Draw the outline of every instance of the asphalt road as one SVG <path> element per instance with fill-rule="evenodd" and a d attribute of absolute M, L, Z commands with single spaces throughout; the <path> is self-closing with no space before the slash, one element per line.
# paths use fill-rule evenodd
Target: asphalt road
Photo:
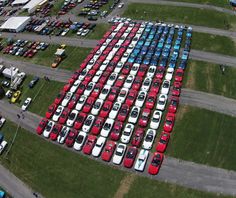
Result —
<path fill-rule="evenodd" d="M 167 156 L 164 161 L 160 172 L 157 176 L 153 176 L 149 175 L 146 170 L 144 173 L 139 173 L 133 170 L 127 169 L 121 166 L 116 166 L 109 162 L 108 165 L 118 168 L 122 170 L 131 172 L 138 175 L 148 177 L 152 179 L 173 183 L 195 189 L 223 194 L 236 195 L 236 171 L 230 171 L 218 168 L 211 167 L 190 162 L 184 161 Z M 0 103 L 0 113 L 8 119 L 18 124 L 18 119 L 16 114 L 20 112 L 19 107 L 2 100 Z M 39 123 L 40 117 L 36 115 L 29 112 L 25 112 L 25 118 L 20 120 L 21 126 L 30 132 L 35 133 L 35 129 Z M 96 159 L 90 156 L 85 156 L 102 163 L 108 164 L 99 159 Z M 77 152 L 62 145 L 60 145 L 64 148 L 69 150 L 80 154 L 84 156 L 81 152 Z M 149 157 L 149 164 L 151 159 L 150 157 Z M 51 143 L 58 144 L 50 141 Z M 39 137 L 43 138 L 42 136 Z"/>

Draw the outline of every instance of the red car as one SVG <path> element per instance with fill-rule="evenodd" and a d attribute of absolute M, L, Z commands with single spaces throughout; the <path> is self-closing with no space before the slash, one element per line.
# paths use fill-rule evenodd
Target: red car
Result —
<path fill-rule="evenodd" d="M 116 147 L 116 142 L 109 140 L 106 144 L 104 150 L 101 155 L 102 160 L 106 161 L 110 161 Z"/>
<path fill-rule="evenodd" d="M 46 118 L 50 119 L 56 110 L 58 105 L 57 105 L 53 103 L 54 104 L 52 104 L 48 107 L 48 111 L 46 113 Z"/>
<path fill-rule="evenodd" d="M 62 125 L 58 124 L 55 124 L 53 127 L 53 128 L 50 134 L 50 139 L 54 141 L 56 140 L 62 128 Z"/>
<path fill-rule="evenodd" d="M 68 92 L 70 89 L 72 85 L 71 83 L 67 83 L 63 88 L 64 93 L 65 92 Z"/>
<path fill-rule="evenodd" d="M 170 134 L 165 132 L 162 132 L 160 138 L 159 142 L 157 144 L 156 151 L 159 152 L 164 153 L 166 149 L 170 138 Z"/>
<path fill-rule="evenodd" d="M 139 147 L 140 147 L 142 141 L 144 136 L 144 129 L 140 128 L 138 128 L 135 132 L 134 136 L 131 142 L 132 146 Z"/>
<path fill-rule="evenodd" d="M 147 71 L 148 67 L 147 65 L 140 65 L 139 70 L 137 74 L 139 77 L 144 77 Z"/>
<path fill-rule="evenodd" d="M 118 121 L 124 122 L 127 117 L 128 117 L 129 111 L 130 110 L 128 105 L 127 104 L 123 104 L 120 109 L 117 117 Z"/>
<path fill-rule="evenodd" d="M 90 82 L 94 75 L 95 75 L 96 71 L 92 69 L 93 70 L 90 70 L 87 74 L 84 79 L 85 81 Z"/>
<path fill-rule="evenodd" d="M 175 81 L 173 85 L 172 94 L 172 96 L 178 96 L 179 98 L 181 91 L 181 84 L 182 83 L 178 82 Z"/>
<path fill-rule="evenodd" d="M 102 106 L 101 110 L 99 114 L 99 117 L 106 118 L 107 118 L 110 111 L 112 107 L 113 103 L 109 101 L 107 101 L 103 104 L 103 108 Z"/>
<path fill-rule="evenodd" d="M 131 168 L 133 165 L 138 151 L 139 150 L 135 147 L 130 146 L 130 148 L 129 146 L 126 154 L 124 158 L 124 166 L 128 168 Z"/>
<path fill-rule="evenodd" d="M 162 79 L 164 75 L 165 71 L 165 67 L 159 66 L 156 71 L 156 78 Z"/>
<path fill-rule="evenodd" d="M 178 69 L 176 70 L 175 81 L 180 82 L 182 82 L 184 74 L 184 70 L 182 69 Z"/>
<path fill-rule="evenodd" d="M 144 127 L 146 127 L 148 123 L 151 111 L 150 109 L 145 108 L 143 111 L 139 120 L 139 126 Z"/>
<path fill-rule="evenodd" d="M 155 152 L 152 159 L 151 164 L 149 166 L 148 170 L 149 174 L 154 175 L 158 174 L 159 171 L 164 157 L 162 153 Z"/>
<path fill-rule="evenodd" d="M 132 90 L 134 90 L 139 91 L 142 84 L 142 77 L 138 76 L 136 76 L 133 82 L 132 86 Z"/>
<path fill-rule="evenodd" d="M 176 113 L 178 106 L 179 102 L 179 98 L 177 97 L 172 97 L 170 103 L 168 110 L 169 113 Z"/>
<path fill-rule="evenodd" d="M 82 110 L 85 114 L 86 113 L 90 112 L 90 110 L 91 110 L 93 105 L 95 101 L 95 98 L 91 97 L 88 97 L 88 98 L 85 103 Z"/>
<path fill-rule="evenodd" d="M 164 128 L 165 133 L 166 132 L 169 132 L 169 134 L 172 130 L 174 126 L 175 118 L 175 114 L 171 113 L 167 113 L 163 128 Z"/>
<path fill-rule="evenodd" d="M 59 122 L 60 124 L 64 124 L 66 121 L 69 115 L 70 111 L 70 109 L 66 108 L 65 107 L 59 119 Z"/>
<path fill-rule="evenodd" d="M 131 107 L 136 99 L 137 95 L 137 91 L 135 90 L 130 90 L 126 98 L 125 104 L 126 104 L 130 107 Z"/>
<path fill-rule="evenodd" d="M 131 69 L 132 65 L 132 63 L 126 63 L 125 65 L 124 63 L 123 69 L 122 67 L 121 73 L 125 75 L 128 75 Z"/>
<path fill-rule="evenodd" d="M 122 132 L 123 124 L 122 122 L 116 121 L 115 122 L 113 128 L 112 128 L 110 136 L 111 140 L 118 141 L 120 138 Z"/>
<path fill-rule="evenodd" d="M 92 135 L 88 135 L 88 137 L 83 148 L 83 153 L 89 155 L 91 154 L 92 150 L 95 145 L 97 138 L 96 136 Z"/>
<path fill-rule="evenodd" d="M 156 101 L 157 95 L 155 92 L 150 92 L 147 97 L 145 105 L 145 108 L 147 108 L 151 110 L 151 108 L 152 110 L 154 106 Z"/>
<path fill-rule="evenodd" d="M 80 97 L 80 95 L 77 94 L 73 95 L 73 96 L 68 104 L 68 108 L 73 109 L 77 103 Z"/>
<path fill-rule="evenodd" d="M 77 138 L 78 132 L 78 131 L 74 129 L 71 129 L 67 137 L 65 142 L 68 147 L 72 147 L 75 141 L 76 136 Z"/>
<path fill-rule="evenodd" d="M 112 87 L 108 96 L 108 100 L 112 102 L 114 102 L 119 93 L 119 88 L 113 87 L 113 89 Z"/>
<path fill-rule="evenodd" d="M 82 95 L 88 83 L 87 81 L 82 81 L 84 82 L 80 83 L 76 92 L 77 93 L 75 94 Z"/>
<path fill-rule="evenodd" d="M 97 117 L 91 129 L 92 134 L 97 135 L 99 134 L 101 130 L 104 123 L 104 118 L 98 117 Z"/>
<path fill-rule="evenodd" d="M 74 128 L 78 130 L 81 129 L 82 125 L 83 125 L 85 120 L 87 116 L 85 113 L 81 112 L 78 114 L 78 115 L 74 124 Z"/>
<path fill-rule="evenodd" d="M 62 91 L 57 95 L 57 96 L 55 100 L 54 99 L 54 103 L 58 105 L 59 104 L 60 104 L 65 96 L 66 92 Z"/>
<path fill-rule="evenodd" d="M 157 78 L 158 79 L 154 79 L 150 89 L 150 93 L 154 92 L 155 93 L 157 94 L 159 91 L 162 81 L 161 80 Z"/>
<path fill-rule="evenodd" d="M 103 87 L 103 85 L 99 83 L 97 83 L 94 88 L 90 95 L 91 95 L 91 97 L 95 98 L 96 100 L 99 95 Z"/>
<path fill-rule="evenodd" d="M 125 81 L 126 77 L 126 75 L 121 75 L 123 74 L 119 75 L 114 85 L 116 87 L 117 87 L 121 88 L 123 85 Z"/>
<path fill-rule="evenodd" d="M 102 84 L 105 84 L 110 74 L 109 72 L 103 72 L 103 73 L 98 82 Z"/>
<path fill-rule="evenodd" d="M 44 129 L 46 126 L 48 122 L 49 121 L 45 118 L 43 118 L 40 122 L 36 130 L 36 132 L 40 135 L 43 133 Z"/>

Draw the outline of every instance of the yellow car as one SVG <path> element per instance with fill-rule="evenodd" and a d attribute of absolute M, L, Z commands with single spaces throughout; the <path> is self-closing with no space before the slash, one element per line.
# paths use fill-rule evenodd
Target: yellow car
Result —
<path fill-rule="evenodd" d="M 21 91 L 17 90 L 19 91 L 16 91 L 13 95 L 11 99 L 11 103 L 15 103 L 19 98 L 21 94 Z"/>
<path fill-rule="evenodd" d="M 57 56 L 51 66 L 52 68 L 56 68 L 62 60 L 62 57 Z"/>

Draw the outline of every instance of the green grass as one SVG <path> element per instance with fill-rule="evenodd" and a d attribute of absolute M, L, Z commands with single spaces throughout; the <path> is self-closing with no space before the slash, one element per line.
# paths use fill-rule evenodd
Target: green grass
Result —
<path fill-rule="evenodd" d="M 103 23 L 101 24 L 97 24 L 93 31 L 88 34 L 85 38 L 88 39 L 101 39 L 103 36 L 110 28 L 111 27 L 110 24 Z"/>
<path fill-rule="evenodd" d="M 52 8 L 50 13 L 52 16 L 57 15 L 61 8 L 64 2 L 64 0 L 56 0 L 54 4 L 52 5 L 54 5 L 53 8 Z"/>
<path fill-rule="evenodd" d="M 204 26 L 217 28 L 224 29 L 235 29 L 236 25 L 236 18 L 233 16 L 224 13 L 211 10 L 185 7 L 169 6 L 151 4 L 131 3 L 125 11 L 123 15 L 125 17 L 129 17 L 134 19 L 153 20 L 160 19 L 169 22 L 185 23 L 188 24 Z"/>
<path fill-rule="evenodd" d="M 226 67 L 225 74 L 223 75 L 220 69 L 219 65 L 200 61 L 196 61 L 190 60 L 188 63 L 188 68 L 187 66 L 186 74 L 184 80 L 184 87 L 187 88 L 195 90 L 207 92 L 219 95 L 236 99 L 236 77 L 235 79 L 236 73 L 236 69 L 232 67 Z"/>
<path fill-rule="evenodd" d="M 236 137 L 236 134 L 234 130 L 236 127 L 236 118 L 226 115 L 218 113 L 203 109 L 187 106 L 180 106 L 177 115 L 177 119 L 175 123 L 175 127 L 173 131 L 171 136 L 171 140 L 167 150 L 167 154 L 171 156 L 185 160 L 217 167 L 236 171 L 236 157 L 235 153 L 236 147 L 235 141 Z"/>
<path fill-rule="evenodd" d="M 236 55 L 236 45 L 235 41 L 225 36 L 220 36 L 203 33 L 193 32 L 192 48 L 195 49 L 203 51 L 213 52 L 227 55 L 234 56 Z"/>

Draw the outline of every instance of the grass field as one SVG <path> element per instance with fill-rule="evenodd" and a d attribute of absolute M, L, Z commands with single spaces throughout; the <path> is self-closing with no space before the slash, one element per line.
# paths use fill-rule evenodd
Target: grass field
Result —
<path fill-rule="evenodd" d="M 236 69 L 232 67 L 226 67 L 225 74 L 223 75 L 219 67 L 219 65 L 200 61 L 197 61 L 189 60 L 184 81 L 184 87 L 186 88 L 217 94 L 236 99 L 236 77 L 235 79 L 236 73 Z"/>
<path fill-rule="evenodd" d="M 205 26 L 223 29 L 236 29 L 236 17 L 223 13 L 212 10 L 201 9 L 195 8 L 180 7 L 174 6 L 169 6 L 150 4 L 131 3 L 125 11 L 123 15 L 125 17 L 129 17 L 134 19 L 153 20 L 157 21 L 157 17 L 160 20 L 169 22 L 184 23 L 188 24 Z"/>
<path fill-rule="evenodd" d="M 213 52 L 226 55 L 235 56 L 236 54 L 236 42 L 228 37 L 222 36 L 213 35 L 204 33 L 193 32 L 192 47 L 194 49 L 200 50 L 203 51 Z"/>
<path fill-rule="evenodd" d="M 52 16 L 57 15 L 61 8 L 64 2 L 64 0 L 56 0 L 54 4 L 52 5 L 54 5 L 53 8 L 52 8 L 50 13 Z"/>
<path fill-rule="evenodd" d="M 167 154 L 171 156 L 185 160 L 208 165 L 227 169 L 236 171 L 235 162 L 236 164 L 236 157 L 235 152 L 236 146 L 235 142 L 236 134 L 234 130 L 236 126 L 236 118 L 226 115 L 206 110 L 188 106 L 180 106 L 177 115 L 177 119 L 175 123 L 175 127 L 172 134 L 170 143 L 167 150 Z"/>
<path fill-rule="evenodd" d="M 110 24 L 103 23 L 101 24 L 97 24 L 93 31 L 86 36 L 85 38 L 88 39 L 101 39 L 103 36 L 110 28 L 111 27 Z"/>

